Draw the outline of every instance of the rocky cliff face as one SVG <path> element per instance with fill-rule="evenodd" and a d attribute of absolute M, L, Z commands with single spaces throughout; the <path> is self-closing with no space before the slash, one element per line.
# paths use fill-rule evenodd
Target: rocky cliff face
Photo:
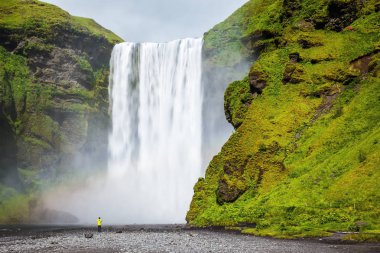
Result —
<path fill-rule="evenodd" d="M 0 222 L 29 222 L 29 213 L 35 203 L 33 196 L 40 188 L 58 179 L 80 171 L 104 169 L 107 155 L 108 101 L 108 79 L 109 59 L 114 44 L 123 40 L 101 27 L 91 20 L 72 16 L 57 7 L 34 0 L 5 0 L 0 3 L 0 151 L 0 197 L 2 201 L 0 211 Z M 7 214 L 7 208 L 17 209 L 18 205 L 22 211 L 13 215 Z"/>
<path fill-rule="evenodd" d="M 209 58 L 218 63 L 227 65 L 244 57 L 257 57 L 248 74 L 243 80 L 232 82 L 225 92 L 225 115 L 235 130 L 218 155 L 214 157 L 207 169 L 205 178 L 200 178 L 194 189 L 194 196 L 187 217 L 188 223 L 195 226 L 229 226 L 247 233 L 282 237 L 297 236 L 320 236 L 332 231 L 362 231 L 361 238 L 378 238 L 376 232 L 380 227 L 379 219 L 380 145 L 379 63 L 380 51 L 380 6 L 377 1 L 335 0 L 292 0 L 280 1 L 252 0 L 205 36 L 205 50 L 211 44 L 221 44 L 209 52 Z"/>

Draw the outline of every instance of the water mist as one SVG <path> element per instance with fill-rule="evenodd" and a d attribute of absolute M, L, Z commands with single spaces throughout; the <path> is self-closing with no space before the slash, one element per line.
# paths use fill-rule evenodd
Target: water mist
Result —
<path fill-rule="evenodd" d="M 43 197 L 46 208 L 70 213 L 79 218 L 79 222 L 94 224 L 98 216 L 102 217 L 105 224 L 141 224 L 184 223 L 186 213 L 189 207 L 193 192 L 193 186 L 201 175 L 202 123 L 202 89 L 201 85 L 202 39 L 185 39 L 164 43 L 122 43 L 115 46 L 112 52 L 109 91 L 112 125 L 109 136 L 108 170 L 96 175 L 90 175 L 84 182 L 66 184 Z"/>

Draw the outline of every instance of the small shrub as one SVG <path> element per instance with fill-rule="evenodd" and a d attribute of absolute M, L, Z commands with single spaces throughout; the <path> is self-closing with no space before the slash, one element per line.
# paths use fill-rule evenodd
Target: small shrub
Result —
<path fill-rule="evenodd" d="M 360 163 L 364 162 L 367 158 L 365 153 L 361 150 L 360 150 L 358 155 L 358 159 Z"/>

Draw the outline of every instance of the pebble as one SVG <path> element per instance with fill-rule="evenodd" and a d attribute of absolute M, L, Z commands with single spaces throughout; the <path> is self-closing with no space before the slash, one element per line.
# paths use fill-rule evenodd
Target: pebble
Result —
<path fill-rule="evenodd" d="M 89 234 L 91 231 L 75 230 L 69 230 L 53 233 L 40 234 L 31 236 L 9 236 L 0 238 L 0 252 L 39 252 L 43 253 L 52 252 L 61 252 L 80 253 L 87 252 L 122 253 L 126 252 L 130 253 L 149 252 L 181 252 L 185 253 L 198 252 L 228 252 L 283 253 L 291 252 L 296 253 L 306 252 L 313 253 L 359 253 L 380 252 L 380 244 L 352 244 L 348 245 L 323 242 L 316 240 L 283 240 L 241 235 L 237 234 L 204 230 L 196 231 L 196 233 L 184 230 L 162 231 L 149 232 L 140 230 L 134 231 L 124 231 L 120 234 L 116 234 L 115 231 L 104 232 L 100 233 L 94 232 L 91 240 L 86 239 L 83 235 L 85 233 Z"/>

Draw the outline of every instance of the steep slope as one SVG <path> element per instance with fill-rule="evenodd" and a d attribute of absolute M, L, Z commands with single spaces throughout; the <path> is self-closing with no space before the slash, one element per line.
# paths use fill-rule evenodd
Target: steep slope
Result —
<path fill-rule="evenodd" d="M 101 27 L 92 20 L 71 16 L 66 12 L 52 5 L 33 0 L 1 0 L 0 5 L 0 174 L 0 223 L 23 223 L 33 221 L 38 221 L 39 217 L 31 217 L 37 202 L 36 196 L 41 188 L 79 171 L 89 170 L 94 171 L 105 168 L 107 149 L 108 107 L 108 74 L 110 54 L 114 44 L 123 41 L 111 32 Z"/>
<path fill-rule="evenodd" d="M 219 38 L 225 41 L 236 33 L 229 34 L 230 30 L 238 31 L 239 41 L 235 41 L 227 47 L 218 47 L 222 52 L 217 52 L 214 58 L 220 60 L 224 54 L 232 61 L 240 57 L 236 52 L 260 55 L 245 79 L 231 83 L 225 93 L 225 112 L 228 120 L 236 130 L 223 147 L 219 154 L 214 157 L 207 169 L 205 178 L 200 178 L 194 189 L 194 196 L 187 217 L 188 224 L 196 226 L 224 226 L 233 227 L 247 233 L 285 237 L 289 236 L 322 235 L 332 231 L 359 231 L 368 233 L 361 238 L 379 237 L 376 231 L 380 230 L 380 96 L 380 6 L 377 1 L 335 0 L 290 0 L 280 1 L 252 0 L 234 14 L 216 31 L 212 31 L 204 38 L 216 45 Z M 231 20 L 240 27 L 231 26 Z M 210 42 L 205 41 L 206 49 Z"/>

